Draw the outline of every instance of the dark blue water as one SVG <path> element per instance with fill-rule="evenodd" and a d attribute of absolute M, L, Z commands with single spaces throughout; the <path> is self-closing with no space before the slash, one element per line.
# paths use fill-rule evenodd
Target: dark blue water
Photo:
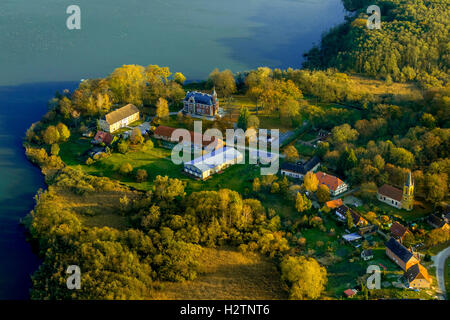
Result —
<path fill-rule="evenodd" d="M 29 163 L 24 154 L 22 146 L 22 139 L 31 123 L 38 121 L 45 113 L 47 108 L 47 101 L 54 95 L 55 91 L 74 87 L 76 83 L 56 83 L 34 84 L 6 87 L 0 87 L 0 299 L 27 299 L 29 295 L 30 282 L 30 274 L 36 270 L 39 262 L 37 256 L 32 252 L 31 246 L 26 242 L 24 228 L 18 223 L 34 206 L 34 196 L 39 188 L 45 188 L 44 179 L 38 168 Z"/>

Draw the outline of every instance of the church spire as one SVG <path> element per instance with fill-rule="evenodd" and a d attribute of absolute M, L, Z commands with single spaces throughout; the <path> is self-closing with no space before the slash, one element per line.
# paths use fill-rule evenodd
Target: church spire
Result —
<path fill-rule="evenodd" d="M 411 171 L 409 171 L 408 177 L 405 185 L 408 187 L 412 186 L 413 185 L 413 181 Z"/>

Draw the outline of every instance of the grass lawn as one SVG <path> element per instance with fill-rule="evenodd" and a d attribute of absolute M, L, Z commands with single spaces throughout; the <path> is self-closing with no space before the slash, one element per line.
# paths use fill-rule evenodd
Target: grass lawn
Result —
<path fill-rule="evenodd" d="M 229 300 L 241 299 L 245 300 L 252 299 L 271 300 L 288 298 L 287 291 L 281 280 L 280 274 L 275 265 L 270 259 L 254 253 L 242 253 L 234 249 L 228 248 L 213 249 L 211 248 L 203 248 L 199 261 L 199 274 L 196 280 L 176 283 L 165 282 L 161 284 L 161 290 L 157 294 L 157 299 L 191 299 L 195 300 L 210 299 L 231 299 Z"/>
<path fill-rule="evenodd" d="M 428 215 L 433 212 L 432 207 L 427 204 L 415 205 L 412 211 L 409 211 L 395 208 L 377 200 L 374 200 L 371 204 L 367 203 L 357 209 L 365 213 L 373 211 L 380 215 L 391 215 L 397 218 L 403 219 L 407 222 L 413 221 L 419 219 Z"/>
<path fill-rule="evenodd" d="M 310 146 L 307 146 L 303 145 L 299 142 L 298 141 L 295 145 L 295 147 L 300 155 L 306 156 L 310 157 L 314 155 L 315 150 L 316 149 Z"/>

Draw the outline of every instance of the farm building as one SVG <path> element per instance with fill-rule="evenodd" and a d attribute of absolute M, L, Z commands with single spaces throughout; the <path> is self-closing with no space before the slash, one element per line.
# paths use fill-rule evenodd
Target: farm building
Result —
<path fill-rule="evenodd" d="M 310 171 L 315 172 L 320 165 L 320 160 L 316 155 L 309 160 L 304 162 L 300 162 L 294 163 L 284 162 L 281 167 L 281 174 L 284 175 L 294 178 L 303 180 L 306 173 Z"/>
<path fill-rule="evenodd" d="M 102 131 L 98 131 L 92 141 L 93 144 L 99 144 L 104 143 L 105 145 L 109 145 L 113 142 L 114 138 L 114 136 L 107 132 Z"/>
<path fill-rule="evenodd" d="M 213 136 L 213 137 L 205 135 L 193 131 L 189 131 L 189 141 L 183 141 L 193 149 L 202 150 L 208 148 L 214 149 L 216 150 L 224 147 L 224 142 L 223 140 Z M 154 138 L 157 139 L 162 140 L 171 144 L 176 144 L 180 143 L 183 139 L 181 137 L 177 139 L 172 136 L 176 129 L 178 128 L 174 128 L 165 126 L 158 126 L 154 132 Z"/>
<path fill-rule="evenodd" d="M 128 105 L 106 114 L 103 118 L 99 120 L 99 124 L 102 130 L 111 133 L 115 132 L 121 128 L 126 127 L 130 124 L 138 120 L 139 120 L 139 111 L 137 107 L 132 104 L 128 104 Z"/>
<path fill-rule="evenodd" d="M 224 147 L 220 149 L 215 150 L 208 154 L 203 155 L 203 156 L 190 161 L 184 164 L 184 171 L 189 174 L 201 179 L 205 179 L 210 176 L 225 169 L 230 166 L 239 162 L 243 160 L 243 156 L 240 152 L 233 148 L 229 147 Z"/>
<path fill-rule="evenodd" d="M 353 222 L 354 225 L 358 227 L 367 226 L 368 224 L 367 220 L 366 220 L 359 214 L 354 210 L 350 208 L 345 205 L 342 205 L 337 208 L 335 212 L 339 220 L 344 221 L 346 221 L 347 217 L 347 212 L 350 212 Z"/>
<path fill-rule="evenodd" d="M 430 288 L 432 282 L 432 278 L 429 275 L 425 267 L 423 267 L 419 262 L 411 267 L 404 273 L 404 277 L 408 282 L 410 288 Z"/>
<path fill-rule="evenodd" d="M 398 222 L 394 222 L 391 227 L 390 230 L 392 237 L 393 237 L 401 242 L 402 242 L 404 238 L 410 231 L 405 227 L 399 223 Z"/>
<path fill-rule="evenodd" d="M 408 249 L 395 239 L 391 237 L 386 244 L 386 253 L 388 256 L 390 258 L 404 270 L 407 271 L 411 267 L 420 262 Z"/>

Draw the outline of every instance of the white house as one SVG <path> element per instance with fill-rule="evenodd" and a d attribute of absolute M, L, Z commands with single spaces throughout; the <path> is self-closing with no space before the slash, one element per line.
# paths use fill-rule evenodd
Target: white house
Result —
<path fill-rule="evenodd" d="M 184 171 L 189 174 L 199 178 L 204 179 L 232 165 L 242 161 L 243 157 L 242 153 L 233 148 L 229 147 L 223 147 L 223 148 L 216 150 L 188 162 L 184 163 Z"/>

